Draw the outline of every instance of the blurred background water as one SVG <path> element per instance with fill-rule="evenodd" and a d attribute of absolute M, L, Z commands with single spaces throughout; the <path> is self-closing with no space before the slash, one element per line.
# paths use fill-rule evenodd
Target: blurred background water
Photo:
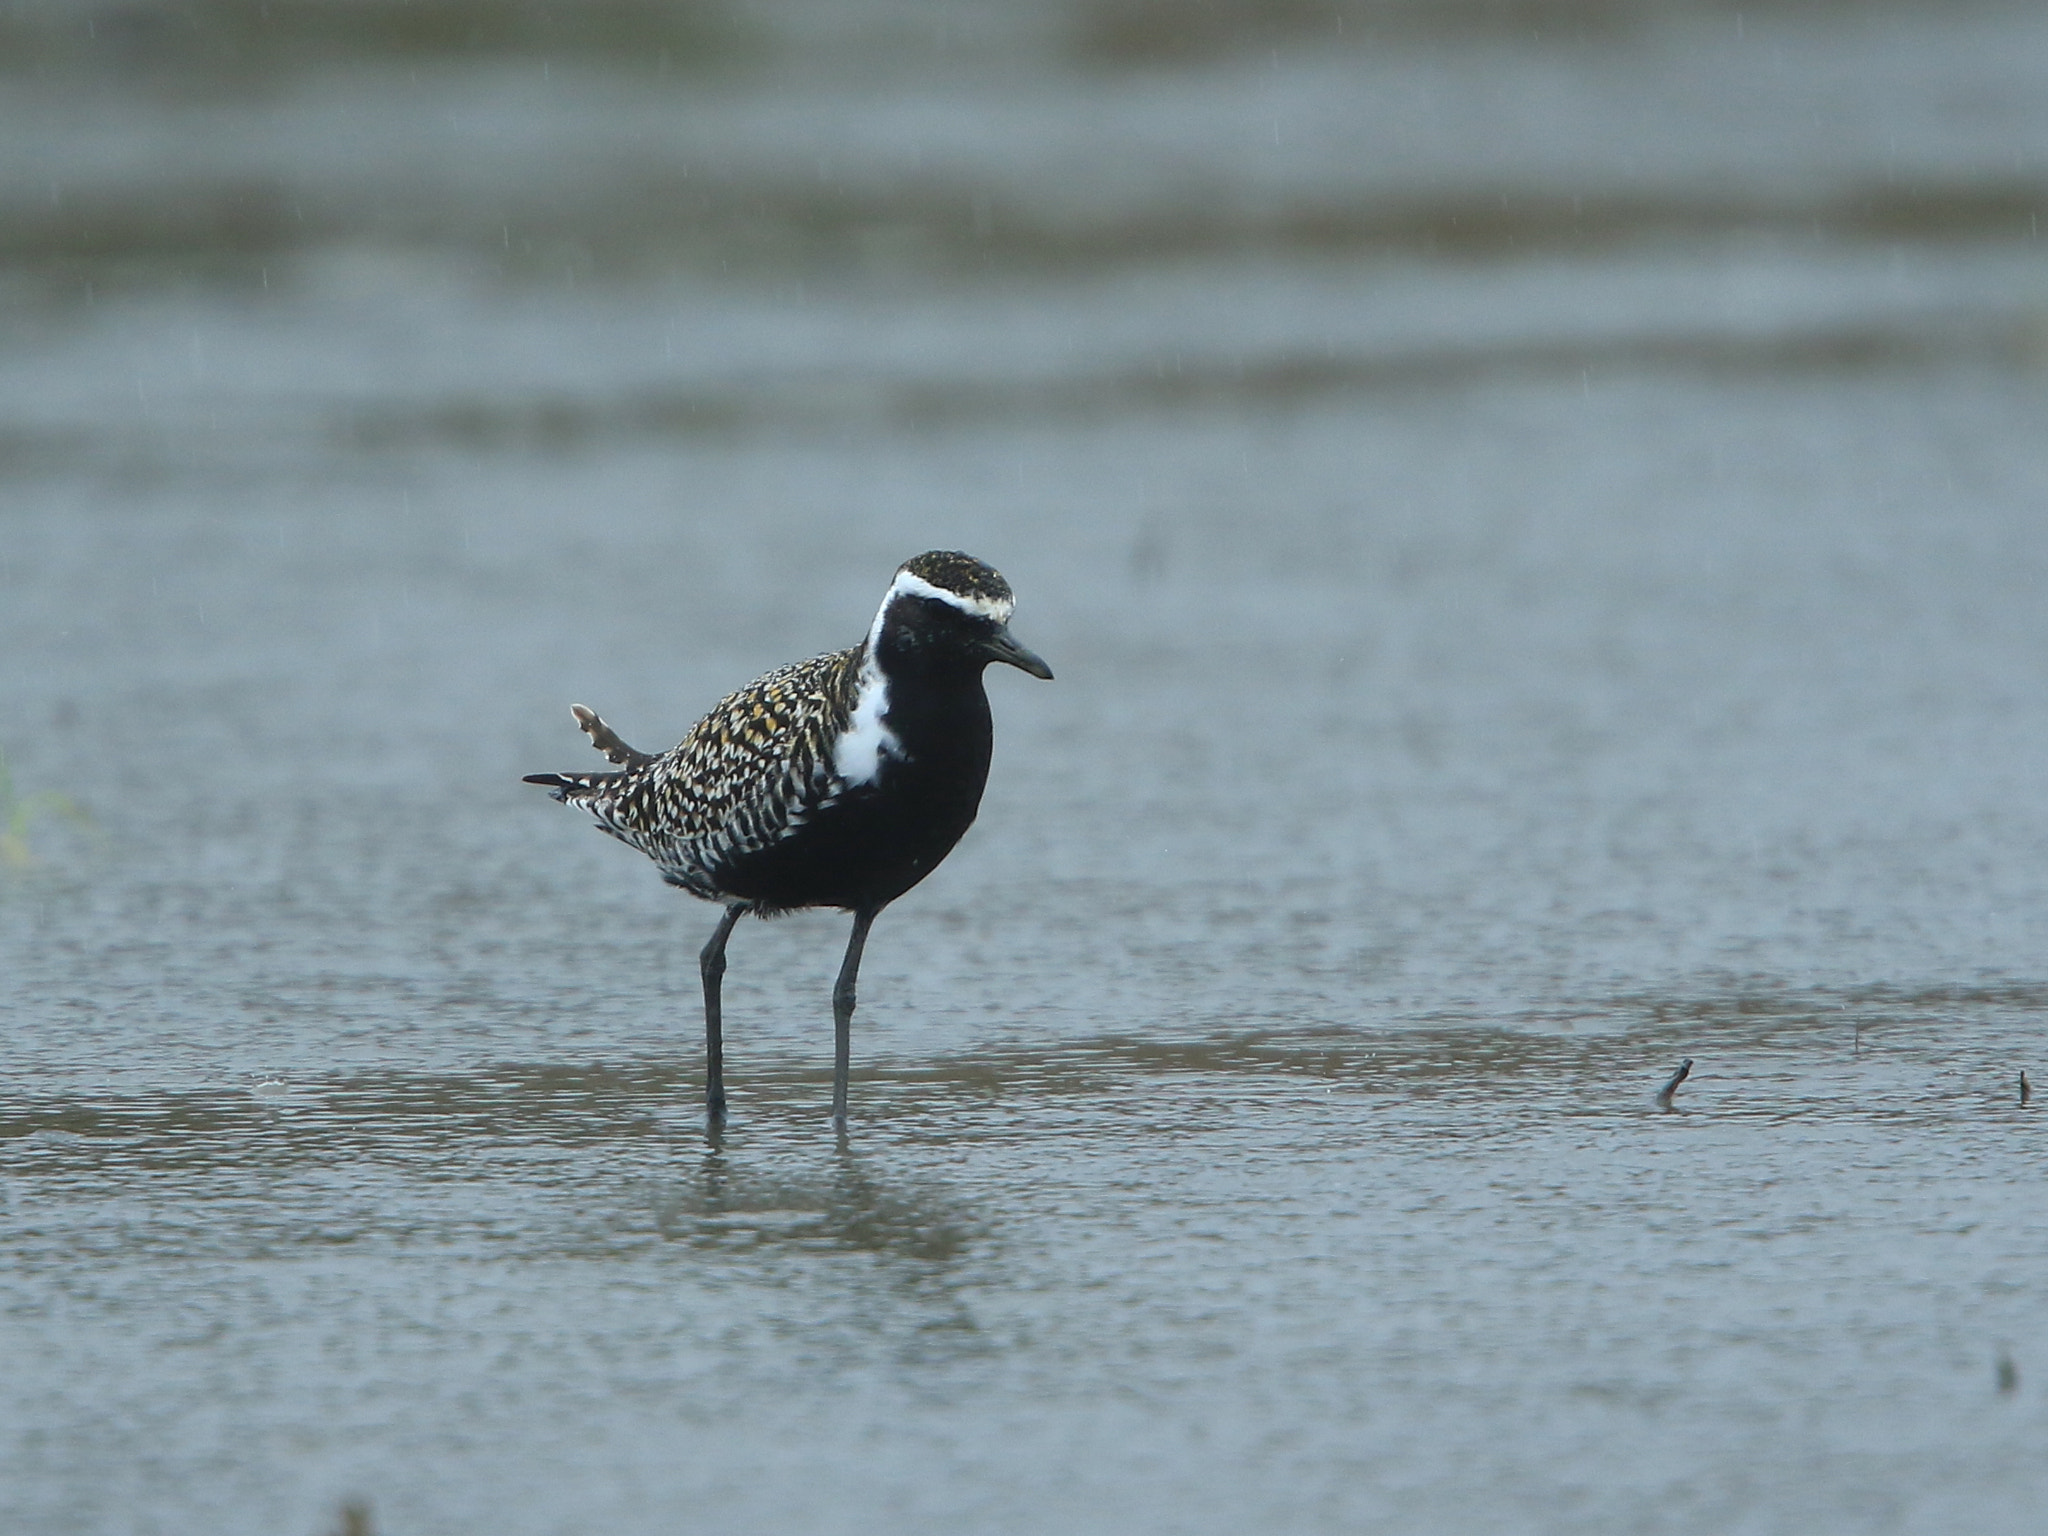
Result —
<path fill-rule="evenodd" d="M 2040 1119 L 2018 1096 L 2048 1009 L 2048 390 L 2048 11 L 1990 0 L 836 0 L 7 0 L 0 4 L 0 738 L 0 1528 L 27 1533 L 1273 1531 L 2033 1531 L 2048 1488 Z M 587 763 L 571 699 L 661 748 L 729 687 L 859 635 L 898 560 L 958 546 L 998 564 L 1057 683 L 992 677 L 1000 745 L 982 822 L 940 873 L 883 917 L 865 967 L 849 1142 L 824 1122 L 836 915 L 741 928 L 727 985 L 732 1132 L 703 1138 L 694 957 L 713 917 L 516 778 Z M 1682 1056 L 1696 1063 L 1668 1114 L 1651 1097 Z"/>

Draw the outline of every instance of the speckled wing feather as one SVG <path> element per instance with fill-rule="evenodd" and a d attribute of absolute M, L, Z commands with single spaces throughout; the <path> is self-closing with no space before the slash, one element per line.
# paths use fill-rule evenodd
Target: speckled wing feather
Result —
<path fill-rule="evenodd" d="M 718 871 L 733 860 L 772 846 L 838 798 L 843 789 L 833 764 L 833 742 L 847 728 L 856 699 L 864 644 L 779 669 L 719 701 L 674 749 L 613 773 L 547 776 L 559 800 L 590 809 L 603 829 L 650 856 L 669 881 L 710 899 L 719 898 Z"/>

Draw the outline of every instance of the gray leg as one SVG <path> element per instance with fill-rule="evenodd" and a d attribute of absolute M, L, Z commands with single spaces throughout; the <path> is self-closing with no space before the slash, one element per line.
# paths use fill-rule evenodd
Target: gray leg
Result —
<path fill-rule="evenodd" d="M 846 1119 L 850 1062 L 850 1027 L 856 999 L 856 978 L 868 932 L 879 911 L 880 907 L 865 907 L 856 910 L 849 942 L 833 993 L 835 1029 L 835 1051 L 832 1118 L 843 1128 Z"/>
<path fill-rule="evenodd" d="M 723 1121 L 725 1110 L 725 1095 L 723 1086 L 721 984 L 726 967 L 725 948 L 732 929 L 748 908 L 736 904 L 729 906 L 700 955 L 700 966 L 704 995 L 706 1034 L 706 1101 L 708 1117 L 715 1123 Z"/>

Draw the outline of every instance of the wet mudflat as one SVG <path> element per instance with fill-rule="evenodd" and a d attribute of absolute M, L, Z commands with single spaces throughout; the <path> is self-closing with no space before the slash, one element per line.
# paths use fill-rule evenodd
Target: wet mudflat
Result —
<path fill-rule="evenodd" d="M 1290 9 L 1012 8 L 951 18 L 595 6 L 567 31 L 543 8 L 443 7 L 454 33 L 276 3 L 281 33 L 221 4 L 175 33 L 132 6 L 87 42 L 32 9 L 5 22 L 0 480 L 0 834 L 0 1527 L 31 1532 L 330 1532 L 359 1499 L 379 1531 L 2026 1531 L 2048 1493 L 2041 1108 L 2019 1102 L 2048 1018 L 2048 519 L 2043 22 L 2025 9 L 1725 10 L 1335 10 L 1327 39 Z M 714 916 L 516 778 L 586 761 L 570 700 L 663 747 L 726 688 L 859 635 L 899 559 L 955 545 L 998 564 L 1057 683 L 992 676 L 999 748 L 982 822 L 940 872 L 880 920 L 863 971 L 850 1135 L 825 1122 L 837 915 L 742 926 L 727 980 L 730 1131 L 704 1136 L 694 956 Z"/>

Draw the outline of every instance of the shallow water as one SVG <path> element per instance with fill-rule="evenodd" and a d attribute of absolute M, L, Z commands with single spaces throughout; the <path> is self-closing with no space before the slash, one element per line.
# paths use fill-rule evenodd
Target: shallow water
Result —
<path fill-rule="evenodd" d="M 331 1532 L 357 1500 L 377 1531 L 2029 1531 L 2048 1492 L 2039 1111 L 2048 937 L 2048 518 L 2045 25 L 2026 9 L 1398 8 L 1241 6 L 783 10 L 525 7 L 241 7 L 217 0 L 171 31 L 151 7 L 0 17 L 0 739 L 15 798 L 0 817 L 1 1527 L 28 1532 Z M 810 913 L 737 931 L 727 983 L 729 1133 L 704 1137 L 694 956 L 714 916 L 516 779 L 584 762 L 572 698 L 656 748 L 746 677 L 859 635 L 896 561 L 957 545 L 1001 566 L 1057 682 L 991 677 L 1000 743 L 982 821 L 940 873 L 882 917 L 864 964 L 850 1135 L 829 1129 L 829 992 L 845 919 Z"/>

